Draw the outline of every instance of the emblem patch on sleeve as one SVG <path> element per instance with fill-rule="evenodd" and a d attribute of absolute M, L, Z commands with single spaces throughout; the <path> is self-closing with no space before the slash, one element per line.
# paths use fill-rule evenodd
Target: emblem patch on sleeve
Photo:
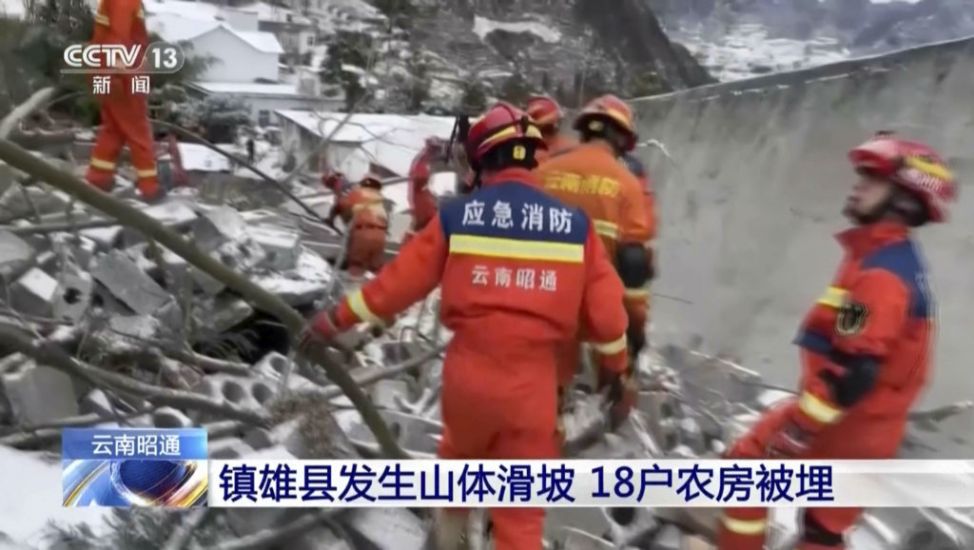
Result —
<path fill-rule="evenodd" d="M 869 312 L 865 305 L 857 302 L 851 302 L 842 306 L 839 311 L 836 321 L 836 331 L 839 335 L 848 336 L 858 334 L 864 328 Z"/>

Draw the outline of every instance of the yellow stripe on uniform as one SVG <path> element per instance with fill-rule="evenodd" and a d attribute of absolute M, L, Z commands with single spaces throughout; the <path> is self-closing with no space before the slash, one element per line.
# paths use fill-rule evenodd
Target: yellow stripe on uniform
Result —
<path fill-rule="evenodd" d="M 481 256 L 574 263 L 582 263 L 584 256 L 584 248 L 582 244 L 563 243 L 539 241 L 527 241 L 512 239 L 466 235 L 453 235 L 450 239 L 450 245 L 449 250 L 451 254 L 467 254 Z"/>
<path fill-rule="evenodd" d="M 842 410 L 831 405 L 813 394 L 806 391 L 801 394 L 799 401 L 799 409 L 813 419 L 824 424 L 831 424 L 839 420 L 842 414 Z"/>
<path fill-rule="evenodd" d="M 369 309 L 364 299 L 364 296 L 361 290 L 357 290 L 348 297 L 348 305 L 352 312 L 363 322 L 378 325 L 383 325 L 382 320 Z"/>
<path fill-rule="evenodd" d="M 624 297 L 634 299 L 648 299 L 650 295 L 650 290 L 645 288 L 626 288 L 624 291 Z"/>
<path fill-rule="evenodd" d="M 848 291 L 839 287 L 831 286 L 825 292 L 818 300 L 818 304 L 824 305 L 829 307 L 838 308 L 843 306 L 848 295 Z"/>
<path fill-rule="evenodd" d="M 605 236 L 615 239 L 618 238 L 618 233 L 619 231 L 618 224 L 603 220 L 594 220 L 593 223 L 595 231 L 598 235 Z"/>
<path fill-rule="evenodd" d="M 624 333 L 623 336 L 613 341 L 606 343 L 592 343 L 593 348 L 599 353 L 603 355 L 614 355 L 626 349 L 627 343 L 627 338 Z"/>
<path fill-rule="evenodd" d="M 723 525 L 730 531 L 737 534 L 755 536 L 765 534 L 767 523 L 766 519 L 750 520 L 742 520 L 724 516 L 722 519 Z"/>
<path fill-rule="evenodd" d="M 99 159 L 92 157 L 90 160 L 90 166 L 95 167 L 93 168 L 109 171 L 115 170 L 116 164 L 113 162 L 107 161 Z"/>
<path fill-rule="evenodd" d="M 110 21 L 107 15 L 100 14 L 95 14 L 94 20 L 96 24 L 100 24 L 106 26 L 110 26 Z"/>
<path fill-rule="evenodd" d="M 138 178 L 148 178 L 157 176 L 157 169 L 148 169 L 146 170 L 136 170 L 136 174 Z"/>

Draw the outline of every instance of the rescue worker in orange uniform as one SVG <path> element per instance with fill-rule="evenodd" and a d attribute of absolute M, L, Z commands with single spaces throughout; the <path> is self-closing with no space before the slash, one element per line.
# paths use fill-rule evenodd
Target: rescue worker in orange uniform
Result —
<path fill-rule="evenodd" d="M 946 220 L 947 204 L 956 197 L 956 182 L 940 156 L 929 147 L 884 133 L 852 150 L 849 156 L 860 178 L 851 191 L 843 212 L 856 226 L 837 236 L 846 254 L 831 285 L 809 312 L 795 342 L 801 349 L 802 372 L 799 396 L 767 412 L 751 431 L 733 445 L 726 456 L 735 459 L 785 458 L 810 459 L 893 459 L 903 439 L 909 410 L 928 379 L 934 332 L 933 303 L 926 281 L 926 270 L 910 228 Z M 861 509 L 827 508 L 804 510 L 803 529 L 799 550 L 837 550 L 845 548 L 843 535 L 860 517 Z M 762 550 L 768 513 L 764 509 L 726 509 L 719 535 L 719 550 Z"/>
<path fill-rule="evenodd" d="M 624 164 L 640 183 L 643 193 L 644 209 L 647 215 L 647 223 L 649 226 L 649 238 L 644 245 L 647 256 L 647 263 L 649 270 L 649 277 L 651 281 L 655 276 L 654 250 L 652 245 L 652 241 L 656 235 L 657 218 L 655 204 L 655 196 L 651 179 L 650 179 L 643 163 L 634 153 L 630 152 L 624 154 L 622 158 Z M 648 319 L 648 309 L 647 311 L 647 321 Z"/>
<path fill-rule="evenodd" d="M 343 195 L 337 195 L 335 204 L 326 222 L 333 226 L 336 217 L 341 217 L 347 231 L 351 232 L 348 238 L 345 263 L 341 268 L 358 277 L 368 271 L 377 272 L 384 264 L 386 237 L 388 230 L 388 216 L 381 191 L 382 187 L 381 179 L 369 173 L 359 184 Z"/>
<path fill-rule="evenodd" d="M 560 105 L 552 98 L 545 96 L 535 96 L 528 100 L 526 110 L 534 123 L 540 128 L 546 146 L 545 150 L 540 150 L 537 158 L 539 162 L 543 162 L 551 156 L 558 155 L 576 146 L 577 142 L 569 137 L 563 135 L 560 131 L 560 125 L 563 115 Z"/>
<path fill-rule="evenodd" d="M 300 344 L 307 347 L 316 336 L 326 340 L 362 321 L 379 323 L 406 309 L 441 284 L 443 324 L 455 333 L 447 349 L 443 371 L 442 412 L 445 430 L 437 455 L 445 459 L 553 459 L 560 453 L 556 435 L 556 353 L 584 326 L 602 353 L 600 361 L 613 396 L 619 396 L 620 378 L 627 362 L 625 336 L 626 318 L 622 303 L 623 288 L 586 215 L 544 193 L 530 170 L 535 166 L 534 153 L 543 141 L 525 113 L 507 103 L 498 103 L 473 125 L 466 139 L 467 154 L 478 175 L 479 189 L 444 204 L 439 213 L 377 276 L 330 311 L 316 315 Z M 491 515 L 496 550 L 541 550 L 544 512 L 539 508 L 492 508 Z M 464 510 L 438 511 L 434 538 L 439 550 L 456 548 L 466 527 Z"/>
<path fill-rule="evenodd" d="M 327 172 L 322 175 L 321 181 L 324 187 L 336 195 L 336 199 L 350 192 L 353 187 L 353 185 L 342 172 Z"/>
<path fill-rule="evenodd" d="M 148 115 L 148 90 L 143 93 L 133 92 L 133 78 L 149 78 L 145 75 L 137 75 L 138 66 L 143 62 L 149 42 L 144 19 L 144 13 L 140 0 L 101 0 L 96 14 L 92 43 L 106 45 L 142 46 L 135 67 L 126 68 L 124 72 L 111 75 L 108 93 L 101 97 L 100 113 L 101 125 L 92 154 L 85 179 L 92 185 L 106 192 L 112 191 L 116 163 L 123 146 L 128 145 L 133 165 L 136 171 L 137 188 L 144 199 L 151 201 L 161 198 L 163 191 L 158 183 L 152 133 Z"/>
<path fill-rule="evenodd" d="M 447 144 L 439 138 L 433 137 L 426 140 L 424 147 L 413 160 L 408 175 L 409 188 L 408 197 L 411 210 L 412 223 L 408 233 L 404 238 L 404 242 L 410 239 L 413 235 L 424 227 L 436 216 L 438 205 L 435 197 L 428 187 L 429 181 L 432 175 L 432 166 L 438 161 L 442 160 L 446 153 Z"/>
<path fill-rule="evenodd" d="M 645 328 L 648 312 L 646 287 L 650 276 L 644 243 L 651 237 L 650 217 L 645 211 L 641 184 L 619 159 L 622 154 L 633 149 L 637 139 L 631 111 L 626 104 L 614 96 L 608 95 L 594 100 L 585 107 L 575 122 L 575 128 L 580 132 L 582 144 L 542 164 L 537 171 L 546 191 L 562 201 L 582 209 L 589 216 L 626 288 L 624 302 L 629 318 L 628 339 L 631 357 L 635 358 L 646 345 Z M 559 374 L 562 388 L 568 387 L 577 371 L 579 355 L 578 346 L 566 350 Z M 628 400 L 634 401 L 638 389 L 632 376 L 627 387 Z"/>

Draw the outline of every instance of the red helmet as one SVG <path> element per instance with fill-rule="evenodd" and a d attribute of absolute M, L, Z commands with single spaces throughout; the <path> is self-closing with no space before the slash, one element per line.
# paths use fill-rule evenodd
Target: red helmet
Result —
<path fill-rule="evenodd" d="M 381 190 L 383 185 L 381 179 L 376 175 L 372 173 L 367 173 L 363 178 L 360 183 L 361 186 Z"/>
<path fill-rule="evenodd" d="M 624 151 L 630 151 L 634 149 L 638 138 L 632 111 L 626 103 L 614 95 L 608 94 L 593 100 L 586 105 L 575 121 L 574 128 L 580 131 L 584 129 L 599 130 L 598 124 L 603 124 L 607 121 L 612 123 L 627 134 L 627 140 L 623 147 Z"/>
<path fill-rule="evenodd" d="M 563 113 L 558 103 L 552 98 L 545 96 L 532 96 L 527 103 L 526 111 L 536 125 L 540 127 L 544 127 L 557 125 L 563 117 Z"/>
<path fill-rule="evenodd" d="M 545 147 L 540 130 L 531 122 L 530 117 L 526 113 L 506 102 L 499 102 L 492 107 L 470 127 L 466 141 L 466 151 L 469 162 L 473 165 L 479 165 L 481 159 L 490 151 L 502 144 L 515 140 L 535 140 L 538 147 Z"/>
<path fill-rule="evenodd" d="M 921 143 L 898 139 L 887 133 L 882 133 L 850 151 L 849 157 L 857 171 L 883 178 L 912 192 L 920 198 L 926 208 L 930 221 L 941 222 L 947 218 L 947 204 L 956 199 L 958 191 L 957 181 L 941 156 L 930 147 Z"/>

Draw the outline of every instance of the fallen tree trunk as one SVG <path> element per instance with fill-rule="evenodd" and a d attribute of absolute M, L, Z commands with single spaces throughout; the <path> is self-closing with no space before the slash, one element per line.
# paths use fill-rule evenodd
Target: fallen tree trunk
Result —
<path fill-rule="evenodd" d="M 71 146 L 76 139 L 76 132 L 72 130 L 44 131 L 23 131 L 18 129 L 10 134 L 10 140 L 25 148 L 33 150 L 38 150 L 47 148 L 64 147 Z"/>
<path fill-rule="evenodd" d="M 305 319 L 280 298 L 269 293 L 241 274 L 227 267 L 198 248 L 192 243 L 142 212 L 87 184 L 72 175 L 53 166 L 8 140 L 0 139 L 0 159 L 37 179 L 75 197 L 126 225 L 139 231 L 238 293 L 256 307 L 281 321 L 295 340 L 306 324 Z M 374 435 L 385 455 L 391 458 L 408 458 L 372 403 L 343 367 L 331 363 L 322 346 L 308 351 L 308 359 L 324 368 L 330 380 L 334 382 L 350 400 Z"/>
<path fill-rule="evenodd" d="M 165 388 L 143 383 L 126 376 L 107 371 L 81 362 L 73 358 L 62 348 L 56 344 L 32 337 L 24 330 L 7 327 L 0 327 L 0 344 L 35 359 L 39 363 L 61 371 L 75 378 L 79 378 L 91 383 L 97 387 L 106 386 L 118 392 L 139 397 L 156 405 L 199 410 L 246 422 L 259 426 L 268 426 L 271 418 L 266 413 L 244 409 L 233 405 L 216 402 L 201 394 Z"/>
<path fill-rule="evenodd" d="M 33 94 L 25 101 L 13 109 L 0 123 L 0 139 L 6 139 L 17 126 L 21 120 L 39 108 L 45 105 L 56 92 L 56 88 L 52 87 L 47 87 L 39 90 Z"/>

